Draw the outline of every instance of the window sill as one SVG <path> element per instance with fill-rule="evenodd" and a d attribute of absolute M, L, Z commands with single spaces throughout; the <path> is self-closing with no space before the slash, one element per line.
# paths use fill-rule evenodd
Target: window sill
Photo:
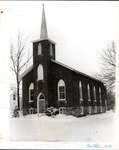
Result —
<path fill-rule="evenodd" d="M 33 101 L 34 100 L 30 100 L 29 103 L 32 103 Z"/>
<path fill-rule="evenodd" d="M 43 82 L 45 80 L 43 79 L 37 79 L 37 82 Z"/>
<path fill-rule="evenodd" d="M 57 101 L 66 101 L 66 99 L 60 99 Z"/>

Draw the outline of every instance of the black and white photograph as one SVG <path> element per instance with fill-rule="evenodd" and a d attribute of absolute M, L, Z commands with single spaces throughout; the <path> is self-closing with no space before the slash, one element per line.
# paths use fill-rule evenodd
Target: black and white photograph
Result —
<path fill-rule="evenodd" d="M 17 1 L 19 2 L 13 1 L 9 2 L 0 2 L 1 7 L 0 10 L 0 38 L 1 42 L 0 46 L 2 54 L 0 60 L 3 71 L 2 75 L 6 81 L 0 80 L 1 83 L 0 90 L 8 89 L 9 94 L 2 92 L 2 98 L 0 101 L 0 118 L 6 116 L 6 117 L 0 127 L 0 141 L 21 142 L 53 142 L 54 144 L 58 142 L 78 142 L 86 145 L 78 148 L 94 148 L 113 149 L 118 147 L 118 135 L 119 131 L 116 127 L 118 126 L 118 97 L 117 90 L 118 80 L 116 76 L 118 72 L 118 63 L 117 59 L 119 24 L 119 2 L 83 1 Z M 7 66 L 9 73 L 5 72 Z M 7 127 L 9 123 L 9 129 Z"/>

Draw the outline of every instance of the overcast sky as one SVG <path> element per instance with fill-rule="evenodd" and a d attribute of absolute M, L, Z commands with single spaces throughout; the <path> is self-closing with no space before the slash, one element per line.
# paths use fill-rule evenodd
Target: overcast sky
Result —
<path fill-rule="evenodd" d="M 28 49 L 27 50 L 31 55 L 32 51 L 32 44 L 30 41 L 40 38 L 41 15 L 42 13 L 42 4 L 44 3 L 45 7 L 46 21 L 47 23 L 48 37 L 52 40 L 56 42 L 56 59 L 61 62 L 80 71 L 93 76 L 95 73 L 99 72 L 100 68 L 100 53 L 114 40 L 117 44 L 117 40 L 119 33 L 119 2 L 108 1 L 103 2 L 99 1 L 94 2 L 92 1 L 89 2 L 85 1 L 78 2 L 68 1 L 70 2 L 62 1 L 49 2 L 31 1 L 5 2 L 1 1 L 0 4 L 0 10 L 3 10 L 3 13 L 0 14 L 0 42 L 0 49 L 1 53 L 0 58 L 1 76 L 0 81 L 1 85 L 0 88 L 3 89 L 2 83 L 3 85 L 8 88 L 9 77 L 8 73 L 9 63 L 9 47 L 11 38 L 14 39 L 18 30 L 23 31 L 25 35 L 29 37 Z M 5 95 L 5 93 L 2 94 Z"/>

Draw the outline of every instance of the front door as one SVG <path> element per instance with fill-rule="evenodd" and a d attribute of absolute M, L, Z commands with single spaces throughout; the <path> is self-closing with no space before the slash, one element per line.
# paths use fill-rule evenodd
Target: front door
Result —
<path fill-rule="evenodd" d="M 40 93 L 37 99 L 37 113 L 39 114 L 40 113 L 44 113 L 46 108 L 45 97 L 43 93 Z"/>

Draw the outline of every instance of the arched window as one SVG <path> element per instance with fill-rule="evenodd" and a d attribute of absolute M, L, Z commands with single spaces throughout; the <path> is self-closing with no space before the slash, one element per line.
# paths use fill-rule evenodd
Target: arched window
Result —
<path fill-rule="evenodd" d="M 37 73 L 37 80 L 43 80 L 44 78 L 43 66 L 41 64 L 38 66 Z"/>
<path fill-rule="evenodd" d="M 50 46 L 50 56 L 53 56 L 53 47 L 51 43 Z"/>
<path fill-rule="evenodd" d="M 65 82 L 61 79 L 60 81 L 59 79 L 58 86 L 58 100 L 66 100 L 66 91 Z"/>
<path fill-rule="evenodd" d="M 32 102 L 33 101 L 34 93 L 34 84 L 32 82 L 29 87 L 29 102 Z"/>
<path fill-rule="evenodd" d="M 100 112 L 102 112 L 102 100 L 101 91 L 101 87 L 99 87 L 99 95 L 100 107 Z"/>
<path fill-rule="evenodd" d="M 40 100 L 45 100 L 45 98 L 44 94 L 40 94 L 39 99 Z"/>
<path fill-rule="evenodd" d="M 82 82 L 80 80 L 79 85 L 79 89 L 80 97 L 80 101 L 83 101 L 83 93 L 82 86 Z"/>
<path fill-rule="evenodd" d="M 102 100 L 101 95 L 101 88 L 99 86 L 99 96 L 100 104 Z"/>
<path fill-rule="evenodd" d="M 38 45 L 38 55 L 41 55 L 42 51 L 42 48 L 40 42 Z"/>
<path fill-rule="evenodd" d="M 88 101 L 91 101 L 90 91 L 90 87 L 88 83 L 87 87 L 88 97 Z"/>
<path fill-rule="evenodd" d="M 96 90 L 95 85 L 93 90 L 94 92 L 94 101 L 96 101 Z"/>

